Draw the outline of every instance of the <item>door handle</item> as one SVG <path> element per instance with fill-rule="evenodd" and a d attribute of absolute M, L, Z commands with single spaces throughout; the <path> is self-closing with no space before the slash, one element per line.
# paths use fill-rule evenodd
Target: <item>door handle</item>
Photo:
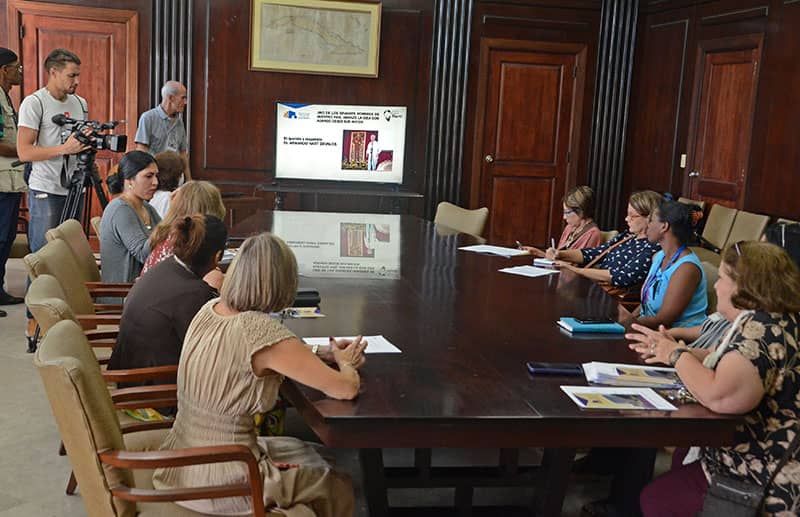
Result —
<path fill-rule="evenodd" d="M 697 171 L 692 171 L 687 175 L 691 178 L 698 177 L 700 176 L 700 173 Z"/>
<path fill-rule="evenodd" d="M 493 155 L 489 154 L 487 155 L 486 155 L 484 159 L 485 159 L 486 163 L 493 163 L 494 161 Z"/>

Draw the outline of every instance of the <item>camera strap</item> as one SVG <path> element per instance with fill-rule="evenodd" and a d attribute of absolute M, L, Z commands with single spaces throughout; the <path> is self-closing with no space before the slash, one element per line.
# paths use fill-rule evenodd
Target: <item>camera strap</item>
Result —
<path fill-rule="evenodd" d="M 69 167 L 68 168 L 68 163 L 69 155 L 63 155 L 62 167 L 61 171 L 60 180 L 61 186 L 66 189 L 70 189 L 71 180 L 68 176 L 67 172 Z M 83 113 L 83 121 L 88 120 L 88 106 L 82 102 L 81 98 L 76 95 L 73 95 L 81 106 Z"/>

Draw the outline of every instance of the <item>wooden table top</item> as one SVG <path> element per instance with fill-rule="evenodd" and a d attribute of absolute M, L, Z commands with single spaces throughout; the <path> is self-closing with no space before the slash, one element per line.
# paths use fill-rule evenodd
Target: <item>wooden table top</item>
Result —
<path fill-rule="evenodd" d="M 567 271 L 535 279 L 497 272 L 504 267 L 530 263 L 530 257 L 502 258 L 460 251 L 456 248 L 475 243 L 474 238 L 461 234 L 442 236 L 433 223 L 410 216 L 396 216 L 400 233 L 399 278 L 327 278 L 301 277 L 300 286 L 319 290 L 324 318 L 287 320 L 286 325 L 300 337 L 365 334 L 382 334 L 402 350 L 402 354 L 370 354 L 362 371 L 362 391 L 355 401 L 334 401 L 314 390 L 287 382 L 284 392 L 326 445 L 344 447 L 576 447 L 599 446 L 718 445 L 730 442 L 738 417 L 720 416 L 696 404 L 682 405 L 676 412 L 580 410 L 560 389 L 559 385 L 586 385 L 582 377 L 530 378 L 525 366 L 526 361 L 579 362 L 597 361 L 638 363 L 638 359 L 622 337 L 576 338 L 561 330 L 554 322 L 561 316 L 618 316 L 618 304 L 592 282 Z M 240 237 L 274 228 L 283 239 L 295 241 L 300 237 L 278 232 L 290 225 L 275 223 L 276 214 L 261 211 L 232 229 L 231 236 Z M 312 216 L 318 225 L 341 223 L 332 213 Z M 276 217 L 291 219 L 296 212 L 283 212 Z"/>

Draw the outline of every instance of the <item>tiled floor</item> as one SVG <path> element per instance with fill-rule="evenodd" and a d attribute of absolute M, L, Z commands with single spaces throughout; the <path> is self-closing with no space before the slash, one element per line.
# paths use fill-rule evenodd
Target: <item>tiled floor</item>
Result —
<path fill-rule="evenodd" d="M 59 438 L 42 385 L 32 362 L 32 355 L 27 354 L 24 336 L 25 313 L 23 305 L 4 307 L 9 316 L 0 320 L 0 440 L 0 517 L 83 516 L 86 512 L 79 496 L 65 496 L 64 490 L 70 470 L 68 459 L 57 455 Z M 583 502 L 602 498 L 609 482 L 603 479 L 577 480 L 570 490 L 562 515 L 578 516 Z M 452 489 L 434 490 L 398 490 L 390 492 L 390 504 L 403 506 L 452 504 Z M 433 461 L 449 464 L 489 464 L 497 458 L 497 450 L 437 450 Z M 532 492 L 524 489 L 493 489 L 475 491 L 476 504 L 524 504 L 531 500 Z M 366 517 L 367 513 L 361 489 L 361 477 L 355 450 L 335 450 L 338 467 L 350 473 L 354 480 L 357 499 L 356 517 Z M 7 286 L 12 294 L 23 295 L 26 272 L 21 260 L 11 260 L 8 265 Z M 386 452 L 385 461 L 388 465 L 411 464 L 413 456 L 408 450 L 391 450 Z M 311 437 L 310 431 L 295 418 L 287 427 L 302 436 Z M 524 458 L 533 463 L 537 460 L 537 450 L 525 451 Z M 669 459 L 663 456 L 660 460 L 661 466 Z"/>

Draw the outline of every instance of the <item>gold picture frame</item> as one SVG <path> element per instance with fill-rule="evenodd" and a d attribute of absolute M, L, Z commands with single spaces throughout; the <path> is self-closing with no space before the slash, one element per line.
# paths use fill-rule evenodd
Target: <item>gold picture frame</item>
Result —
<path fill-rule="evenodd" d="M 250 69 L 282 72 L 371 77 L 378 77 L 381 10 L 381 3 L 368 1 L 312 0 L 252 0 L 251 17 Z"/>

